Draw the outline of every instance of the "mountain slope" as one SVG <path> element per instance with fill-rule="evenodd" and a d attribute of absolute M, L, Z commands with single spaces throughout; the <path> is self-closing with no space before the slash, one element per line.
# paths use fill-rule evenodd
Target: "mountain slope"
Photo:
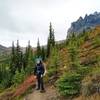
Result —
<path fill-rule="evenodd" d="M 88 100 L 90 97 L 90 100 L 100 100 L 100 97 L 98 89 L 100 88 L 99 86 L 100 80 L 100 75 L 99 70 L 100 70 L 99 66 L 100 68 L 100 63 L 98 58 L 100 57 L 100 40 L 99 42 L 100 34 L 100 27 L 98 26 L 89 33 L 88 34 L 88 38 L 82 42 L 80 46 L 79 47 L 79 56 L 81 63 L 81 64 L 86 67 L 82 67 L 85 68 L 87 68 L 87 70 L 89 69 L 92 71 L 86 74 L 88 75 L 85 75 L 84 70 L 84 69 L 81 70 L 84 75 L 84 77 L 82 81 L 81 83 L 80 81 L 80 83 L 82 87 L 82 88 L 80 95 L 79 93 L 77 98 L 77 95 L 75 95 L 76 96 L 70 99 L 71 100 Z M 63 47 L 59 50 L 58 50 L 60 62 L 59 65 L 58 72 L 60 75 L 61 78 L 62 74 L 66 72 L 66 74 L 68 70 L 70 70 L 68 66 L 70 62 L 69 57 L 70 52 L 68 48 L 68 47 L 65 46 Z M 48 100 L 43 98 L 47 95 L 48 89 L 48 87 L 46 87 L 47 91 L 45 94 L 41 94 L 37 91 L 34 92 L 29 95 L 28 96 L 28 100 L 36 100 L 34 99 L 40 100 L 40 98 L 46 100 Z M 55 91 L 55 98 L 56 96 L 55 100 L 69 100 L 69 98 L 67 96 L 66 98 L 61 96 L 59 98 L 59 94 L 58 96 L 57 91 Z M 47 67 L 51 67 L 49 62 Z M 49 58 L 49 60 L 54 60 L 51 58 L 53 57 Z M 83 91 L 83 87 L 86 91 L 84 92 Z M 90 93 L 90 96 L 88 96 L 88 92 Z M 47 99 L 49 100 L 53 100 L 50 98 Z M 55 86 L 55 83 L 51 84 Z M 85 96 L 85 93 L 86 93 L 87 96 Z M 63 87 L 63 83 L 61 86 Z M 36 96 L 37 94 L 38 96 L 38 97 Z M 58 79 L 59 81 L 59 76 Z M 91 88 L 90 90 L 88 89 Z M 54 94 L 53 92 L 52 95 Z M 81 40 L 80 38 L 79 40 Z M 89 83 L 90 82 L 92 83 Z M 30 99 L 31 98 L 33 99 Z"/>
<path fill-rule="evenodd" d="M 82 83 L 82 86 L 87 85 L 91 80 L 91 84 L 89 85 L 93 84 L 91 85 L 97 86 L 100 81 L 100 73 L 95 72 L 95 70 L 99 72 L 100 66 L 100 58 L 98 59 L 96 58 L 100 57 L 100 26 L 99 26 L 95 28 L 90 32 L 88 33 L 88 37 L 82 41 L 80 46 L 79 47 L 79 55 L 81 63 L 81 64 L 90 69 L 92 69 L 93 67 L 93 69 L 90 74 L 86 75 L 85 76 L 81 83 Z M 30 94 L 24 97 L 26 97 L 25 99 L 31 100 L 32 97 L 32 100 L 37 100 L 35 99 L 41 98 L 41 100 L 43 99 L 44 100 L 48 100 L 43 98 L 45 97 L 47 98 L 47 95 L 49 97 L 48 93 L 49 95 L 50 93 L 50 97 L 55 96 L 55 98 L 48 98 L 50 100 L 54 100 L 52 99 L 59 100 L 70 100 L 68 99 L 64 99 L 64 97 L 59 97 L 59 95 L 57 93 L 56 88 L 55 90 L 56 87 L 52 89 L 52 88 L 48 88 L 50 87 L 53 85 L 55 86 L 54 80 L 53 83 L 54 84 L 49 84 L 49 82 L 48 80 L 49 87 L 47 85 L 46 90 L 47 90 L 46 93 L 42 94 L 37 91 L 34 92 L 35 91 L 33 90 L 33 93 Z M 59 59 L 60 63 L 59 61 L 58 73 L 60 74 L 61 77 L 61 75 L 69 70 L 70 70 L 68 66 L 70 62 L 69 57 L 70 52 L 68 48 L 68 45 L 64 45 L 64 46 L 59 49 L 58 48 Z M 14 92 L 14 96 L 17 96 L 24 93 L 25 91 L 26 93 L 27 88 L 31 87 L 32 83 L 32 82 L 34 78 L 33 78 L 29 76 L 27 82 L 27 78 L 22 84 L 20 84 L 16 90 L 16 92 Z M 100 97 L 97 90 L 91 95 L 91 98 L 93 98 L 89 100 L 100 100 Z M 82 92 L 77 99 L 76 95 L 75 98 L 70 99 L 72 100 L 88 100 L 88 96 L 86 97 L 85 97 Z M 6 94 L 2 96 L 3 98 L 6 97 L 5 95 L 9 96 L 6 98 L 13 96 L 13 94 L 12 93 L 8 95 Z M 52 57 L 50 58 L 47 59 L 49 60 L 53 60 Z M 49 77 L 49 80 L 52 81 L 52 79 L 53 78 Z M 50 67 L 52 67 L 50 64 L 49 66 L 50 62 L 47 67 Z M 89 92 L 93 92 L 91 89 Z M 79 40 L 77 39 L 81 40 L 81 38 L 76 39 Z M 3 100 L 8 100 L 9 99 L 5 99 Z M 47 69 L 47 70 L 49 73 L 48 68 Z M 87 88 L 85 87 L 85 89 L 89 89 Z M 98 87 L 94 87 L 92 88 L 96 88 Z M 99 98 L 97 99 L 94 98 Z M 60 45 L 62 45 L 61 43 Z M 48 90 L 50 89 L 50 91 Z M 0 99 L 2 100 L 4 99 Z M 87 36 L 87 33 L 86 34 Z M 85 37 L 85 34 L 84 35 Z M 83 40 L 83 37 L 82 38 Z M 57 60 L 58 62 L 58 59 Z M 59 77 L 58 78 L 59 80 Z M 33 83 L 34 85 L 34 82 Z M 52 92 L 53 91 L 55 92 Z M 38 96 L 35 96 L 36 95 Z"/>
<path fill-rule="evenodd" d="M 82 86 L 81 89 L 81 93 L 79 97 L 75 99 L 74 98 L 71 100 L 89 100 L 87 99 L 94 100 L 100 100 L 100 84 L 99 86 L 100 82 L 100 26 L 96 27 L 89 32 L 87 32 L 83 35 L 84 36 L 79 38 L 75 41 L 78 41 L 79 44 L 80 44 L 79 49 L 79 58 L 81 65 L 85 66 L 84 68 L 88 67 L 87 68 L 91 71 L 90 72 L 88 72 L 87 76 L 83 70 L 82 69 L 84 76 L 85 74 L 85 76 L 81 82 L 82 82 L 81 85 Z M 86 34 L 86 38 L 83 39 L 85 40 L 81 42 L 81 41 L 85 36 Z M 66 56 L 64 56 L 62 57 L 66 59 Z M 79 41 L 77 40 L 81 40 Z M 70 63 L 69 61 L 68 63 Z M 67 51 L 67 48 L 66 49 Z"/>

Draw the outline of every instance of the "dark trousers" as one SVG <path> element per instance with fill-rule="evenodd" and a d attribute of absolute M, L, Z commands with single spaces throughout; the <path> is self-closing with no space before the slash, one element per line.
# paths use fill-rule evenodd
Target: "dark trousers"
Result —
<path fill-rule="evenodd" d="M 37 81 L 38 89 L 44 90 L 44 86 L 43 77 L 40 76 L 42 75 L 37 75 Z"/>

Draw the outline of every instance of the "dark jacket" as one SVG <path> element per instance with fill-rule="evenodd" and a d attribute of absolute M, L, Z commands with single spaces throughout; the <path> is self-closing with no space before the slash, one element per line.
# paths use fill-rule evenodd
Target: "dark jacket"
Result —
<path fill-rule="evenodd" d="M 45 71 L 44 66 L 44 65 L 40 63 L 41 64 L 37 64 L 35 67 L 34 71 L 34 75 L 43 75 Z"/>

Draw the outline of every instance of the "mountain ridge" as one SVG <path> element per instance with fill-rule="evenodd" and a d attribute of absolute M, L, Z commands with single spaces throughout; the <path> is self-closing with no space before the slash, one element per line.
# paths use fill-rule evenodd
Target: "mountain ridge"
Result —
<path fill-rule="evenodd" d="M 87 13 L 83 19 L 83 17 L 79 17 L 79 19 L 74 22 L 71 23 L 71 27 L 69 28 L 67 32 L 69 37 L 72 33 L 76 33 L 76 35 L 80 34 L 81 33 L 85 30 L 93 29 L 94 28 L 99 25 L 100 25 L 100 12 L 94 12 L 93 14 L 89 14 L 88 16 Z"/>
<path fill-rule="evenodd" d="M 3 52 L 7 50 L 8 48 L 0 44 L 0 52 Z"/>

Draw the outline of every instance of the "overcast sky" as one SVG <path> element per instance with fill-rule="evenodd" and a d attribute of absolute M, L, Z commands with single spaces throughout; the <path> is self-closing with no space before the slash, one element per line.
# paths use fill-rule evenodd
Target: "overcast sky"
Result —
<path fill-rule="evenodd" d="M 55 30 L 55 32 L 56 40 L 60 40 L 65 39 L 67 34 L 67 30 L 70 26 L 71 22 L 75 21 L 76 20 L 81 16 L 84 17 L 86 13 L 88 14 L 93 13 L 96 11 L 100 12 L 100 1 L 98 0 L 0 0 L 0 44 L 1 44 L 8 47 L 9 46 L 11 46 L 13 40 L 14 41 L 19 40 L 21 46 L 26 46 L 29 39 L 31 41 L 31 45 L 34 46 L 36 46 L 38 37 L 40 40 L 41 45 L 46 44 L 48 35 L 49 33 L 49 24 L 51 21 L 53 26 Z"/>

